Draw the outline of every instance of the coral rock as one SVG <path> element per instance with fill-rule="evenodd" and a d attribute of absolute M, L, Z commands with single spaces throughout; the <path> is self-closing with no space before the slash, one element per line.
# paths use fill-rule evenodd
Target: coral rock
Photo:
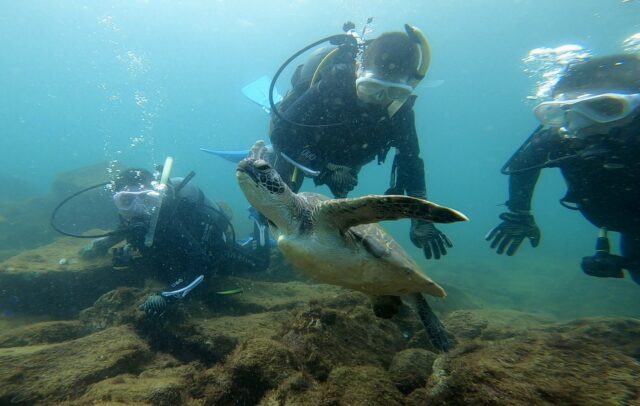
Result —
<path fill-rule="evenodd" d="M 419 348 L 411 348 L 397 353 L 392 360 L 391 364 L 388 371 L 392 380 L 398 389 L 403 393 L 407 394 L 419 387 L 424 386 L 432 371 L 432 365 L 437 356 L 436 354 Z"/>

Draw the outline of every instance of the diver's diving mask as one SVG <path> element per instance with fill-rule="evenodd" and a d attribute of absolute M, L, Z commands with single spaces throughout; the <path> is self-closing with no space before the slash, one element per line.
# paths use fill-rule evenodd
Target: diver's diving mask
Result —
<path fill-rule="evenodd" d="M 376 78 L 371 72 L 364 72 L 361 76 L 357 78 L 355 83 L 357 94 L 363 101 L 377 103 L 399 101 L 404 101 L 410 96 L 414 88 L 406 83 L 389 81 Z"/>
<path fill-rule="evenodd" d="M 161 194 L 155 190 L 150 190 L 129 191 L 127 190 L 118 192 L 114 194 L 113 199 L 115 205 L 119 212 L 126 217 L 145 216 L 150 216 L 159 205 L 161 197 Z"/>
<path fill-rule="evenodd" d="M 552 127 L 561 127 L 567 125 L 567 119 L 569 115 L 581 116 L 582 121 L 589 120 L 592 124 L 595 123 L 605 124 L 620 120 L 628 116 L 640 106 L 640 93 L 631 94 L 611 93 L 605 93 L 596 95 L 581 97 L 569 100 L 558 100 L 543 102 L 534 108 L 534 113 L 539 121 L 544 125 Z"/>

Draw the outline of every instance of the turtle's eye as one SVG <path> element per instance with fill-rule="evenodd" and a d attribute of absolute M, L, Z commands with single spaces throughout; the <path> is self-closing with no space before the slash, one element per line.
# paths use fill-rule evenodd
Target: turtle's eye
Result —
<path fill-rule="evenodd" d="M 254 163 L 254 168 L 259 171 L 266 171 L 270 169 L 271 168 L 269 164 L 264 160 L 256 160 Z"/>

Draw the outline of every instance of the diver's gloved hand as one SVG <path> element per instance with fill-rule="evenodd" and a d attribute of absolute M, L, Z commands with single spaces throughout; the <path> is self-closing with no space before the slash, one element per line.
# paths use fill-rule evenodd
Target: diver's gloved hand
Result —
<path fill-rule="evenodd" d="M 416 247 L 423 248 L 426 259 L 431 259 L 433 256 L 436 260 L 447 254 L 447 248 L 453 247 L 453 245 L 447 236 L 435 227 L 434 223 L 421 220 L 412 220 L 410 234 L 411 240 Z"/>
<path fill-rule="evenodd" d="M 81 258 L 86 260 L 93 259 L 99 256 L 105 255 L 107 253 L 109 246 L 104 246 L 103 242 L 109 237 L 99 238 L 94 240 L 90 243 L 80 249 L 78 253 Z"/>
<path fill-rule="evenodd" d="M 335 197 L 341 198 L 346 197 L 349 192 L 353 190 L 358 183 L 357 172 L 351 167 L 329 163 L 326 165 L 326 169 L 324 182 L 328 185 Z"/>
<path fill-rule="evenodd" d="M 83 259 L 88 260 L 93 259 L 99 256 L 99 255 L 93 244 L 94 243 L 91 243 L 86 245 L 79 250 L 78 255 Z"/>
<path fill-rule="evenodd" d="M 168 300 L 159 294 L 150 294 L 145 300 L 139 307 L 142 310 L 149 316 L 159 317 L 163 315 L 167 309 L 168 305 Z"/>
<path fill-rule="evenodd" d="M 492 249 L 496 248 L 497 253 L 501 254 L 505 253 L 509 256 L 514 255 L 525 238 L 528 238 L 533 248 L 537 247 L 540 241 L 541 234 L 533 216 L 528 212 L 510 212 L 501 213 L 499 217 L 503 221 L 485 236 L 485 240 L 490 241 Z"/>
<path fill-rule="evenodd" d="M 124 246 L 120 247 L 113 248 L 112 265 L 117 268 L 124 268 L 130 266 L 133 261 L 133 247 L 129 244 L 125 244 Z"/>

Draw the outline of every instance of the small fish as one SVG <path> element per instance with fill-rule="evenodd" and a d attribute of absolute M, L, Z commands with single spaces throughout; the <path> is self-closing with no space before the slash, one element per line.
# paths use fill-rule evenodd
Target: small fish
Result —
<path fill-rule="evenodd" d="M 241 288 L 235 288 L 237 289 L 233 289 L 224 291 L 220 291 L 216 292 L 216 294 L 225 296 L 229 295 L 233 295 L 243 293 L 243 289 Z"/>

